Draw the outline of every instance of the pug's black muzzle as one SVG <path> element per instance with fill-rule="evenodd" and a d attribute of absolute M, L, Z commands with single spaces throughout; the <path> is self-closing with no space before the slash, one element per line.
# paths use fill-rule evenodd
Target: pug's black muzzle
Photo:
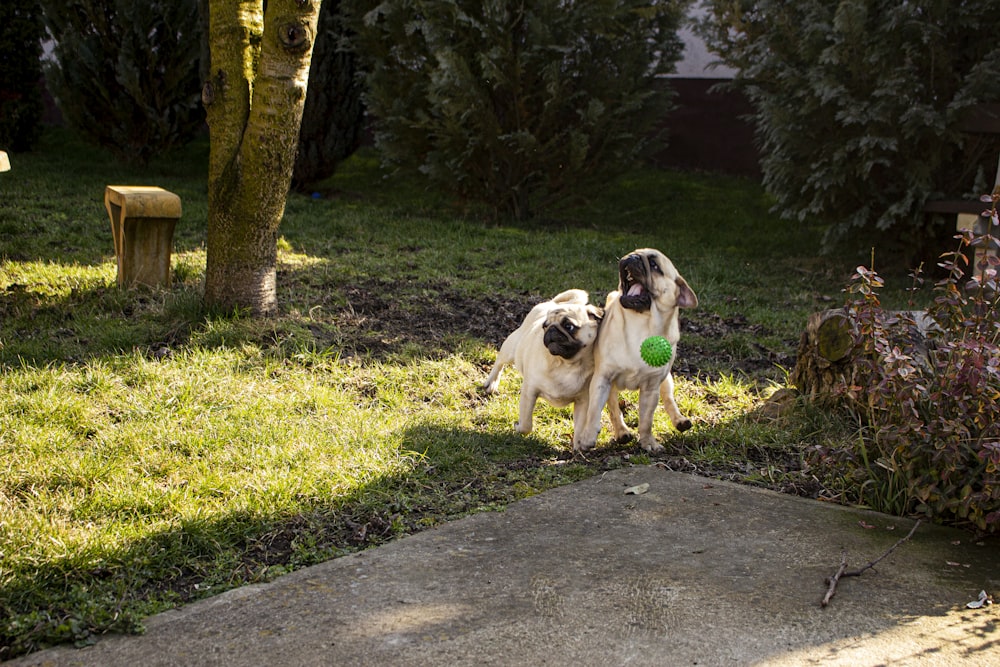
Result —
<path fill-rule="evenodd" d="M 572 335 L 567 332 L 559 325 L 552 325 L 546 328 L 543 338 L 543 342 L 551 354 L 569 359 L 576 355 L 582 346 Z"/>
<path fill-rule="evenodd" d="M 639 254 L 631 254 L 621 259 L 619 264 L 620 276 L 620 287 L 621 295 L 619 302 L 625 308 L 638 311 L 645 311 L 651 308 L 652 300 L 648 287 L 648 270 L 644 260 Z"/>

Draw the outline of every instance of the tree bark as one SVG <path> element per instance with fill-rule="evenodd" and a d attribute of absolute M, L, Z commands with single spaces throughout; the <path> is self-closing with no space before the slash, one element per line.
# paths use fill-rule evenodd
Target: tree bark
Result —
<path fill-rule="evenodd" d="M 205 301 L 208 306 L 223 310 L 247 310 L 256 315 L 270 315 L 277 311 L 276 280 L 277 234 L 291 180 L 321 0 L 209 0 L 210 76 L 202 92 L 210 131 L 207 250 Z"/>
<path fill-rule="evenodd" d="M 851 385 L 855 370 L 854 361 L 850 354 L 854 347 L 854 328 L 847 313 L 842 309 L 834 309 L 811 314 L 800 339 L 796 364 L 789 378 L 790 382 L 812 402 L 826 403 L 837 402 L 838 392 Z"/>
<path fill-rule="evenodd" d="M 856 331 L 850 316 L 843 308 L 812 313 L 801 336 L 795 367 L 789 377 L 789 383 L 811 402 L 826 406 L 842 404 L 847 400 L 865 402 L 863 382 L 859 382 L 859 366 L 865 360 L 860 346 L 856 344 Z M 933 346 L 927 334 L 936 326 L 931 318 L 923 311 L 894 311 L 887 314 L 885 325 L 889 341 L 908 350 L 915 363 L 929 370 L 931 366 L 930 354 Z"/>

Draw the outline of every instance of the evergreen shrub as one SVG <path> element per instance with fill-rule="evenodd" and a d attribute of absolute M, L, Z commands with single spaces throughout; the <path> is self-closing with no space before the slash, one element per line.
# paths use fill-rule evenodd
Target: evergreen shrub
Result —
<path fill-rule="evenodd" d="M 141 3 L 128 0 L 41 0 L 46 26 L 55 43 L 55 61 L 46 68 L 47 82 L 68 124 L 127 163 L 144 164 L 154 155 L 166 149 L 186 143 L 203 127 L 204 115 L 200 99 L 199 55 L 202 26 L 196 0 L 149 0 Z"/>
<path fill-rule="evenodd" d="M 708 12 L 697 28 L 723 63 L 738 70 L 735 80 L 753 103 L 766 188 L 777 198 L 776 210 L 787 218 L 830 223 L 830 242 L 857 228 L 896 229 L 917 240 L 931 236 L 942 221 L 923 216 L 920 208 L 930 198 L 951 198 L 991 190 L 997 165 L 1000 137 L 964 135 L 959 129 L 963 115 L 975 104 L 1000 101 L 1000 0 L 795 0 L 705 0 Z"/>
<path fill-rule="evenodd" d="M 40 11 L 35 0 L 4 0 L 0 5 L 0 97 L 0 149 L 15 152 L 30 150 L 41 132 L 41 120 L 43 109 L 40 86 L 41 74 L 41 39 L 43 31 Z"/>
<path fill-rule="evenodd" d="M 690 0 L 347 0 L 358 51 L 365 60 L 366 104 L 374 120 L 375 142 L 386 164 L 420 171 L 435 184 L 464 198 L 484 202 L 496 211 L 523 218 L 566 196 L 595 186 L 629 166 L 655 144 L 651 135 L 671 106 L 671 91 L 659 77 L 672 71 L 683 47 L 676 33 Z"/>

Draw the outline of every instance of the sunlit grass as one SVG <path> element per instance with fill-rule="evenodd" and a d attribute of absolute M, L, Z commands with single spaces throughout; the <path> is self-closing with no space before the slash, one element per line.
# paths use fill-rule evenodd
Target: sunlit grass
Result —
<path fill-rule="evenodd" d="M 571 457 L 572 410 L 538 403 L 531 437 L 514 434 L 520 377 L 508 369 L 496 396 L 484 397 L 478 388 L 495 356 L 495 345 L 457 330 L 431 342 L 382 340 L 394 334 L 366 327 L 374 313 L 354 304 L 351 290 L 363 288 L 404 317 L 440 300 L 541 300 L 571 286 L 586 289 L 598 303 L 617 285 L 617 258 L 638 246 L 664 249 L 698 293 L 701 305 L 683 318 L 697 327 L 684 335 L 679 354 L 697 360 L 697 368 L 677 378 L 677 399 L 696 427 L 680 435 L 661 411 L 653 424 L 671 466 L 779 487 L 782 463 L 837 431 L 815 421 L 765 419 L 759 409 L 788 372 L 777 361 L 749 374 L 738 367 L 768 352 L 791 356 L 807 314 L 835 300 L 858 258 L 817 255 L 817 230 L 776 219 L 759 185 L 737 179 L 640 169 L 616 181 L 608 190 L 530 223 L 476 219 L 468 210 L 407 181 L 385 180 L 369 151 L 350 159 L 324 187 L 332 198 L 289 197 L 279 243 L 279 317 L 263 320 L 206 312 L 200 298 L 205 268 L 205 141 L 137 172 L 128 171 L 58 130 L 3 177 L 0 205 L 0 660 L 54 642 L 86 642 L 104 631 L 135 631 L 147 613 L 238 585 L 255 582 L 468 513 L 487 510 L 613 466 L 657 460 L 632 445 L 611 443 L 606 429 L 587 460 Z M 109 183 L 156 184 L 181 194 L 184 211 L 175 236 L 171 286 L 158 290 L 120 291 L 102 190 Z M 624 393 L 626 419 L 635 429 L 637 396 Z M 369 335 L 375 352 L 356 351 L 359 334 Z"/>
<path fill-rule="evenodd" d="M 0 271 L 0 290 L 20 289 L 26 292 L 48 297 L 67 297 L 75 290 L 86 290 L 115 285 L 116 266 L 112 258 L 107 263 L 96 265 L 66 264 L 51 261 L 5 262 Z"/>

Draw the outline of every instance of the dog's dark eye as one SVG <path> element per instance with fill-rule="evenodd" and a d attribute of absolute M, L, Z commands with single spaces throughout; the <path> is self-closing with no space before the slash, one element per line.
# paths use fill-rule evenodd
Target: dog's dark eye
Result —
<path fill-rule="evenodd" d="M 568 320 L 563 320 L 563 327 L 568 333 L 573 334 L 578 328 L 574 323 Z"/>
<path fill-rule="evenodd" d="M 659 266 L 656 260 L 651 259 L 649 262 L 650 269 L 656 272 L 657 273 L 662 275 L 662 271 Z"/>

